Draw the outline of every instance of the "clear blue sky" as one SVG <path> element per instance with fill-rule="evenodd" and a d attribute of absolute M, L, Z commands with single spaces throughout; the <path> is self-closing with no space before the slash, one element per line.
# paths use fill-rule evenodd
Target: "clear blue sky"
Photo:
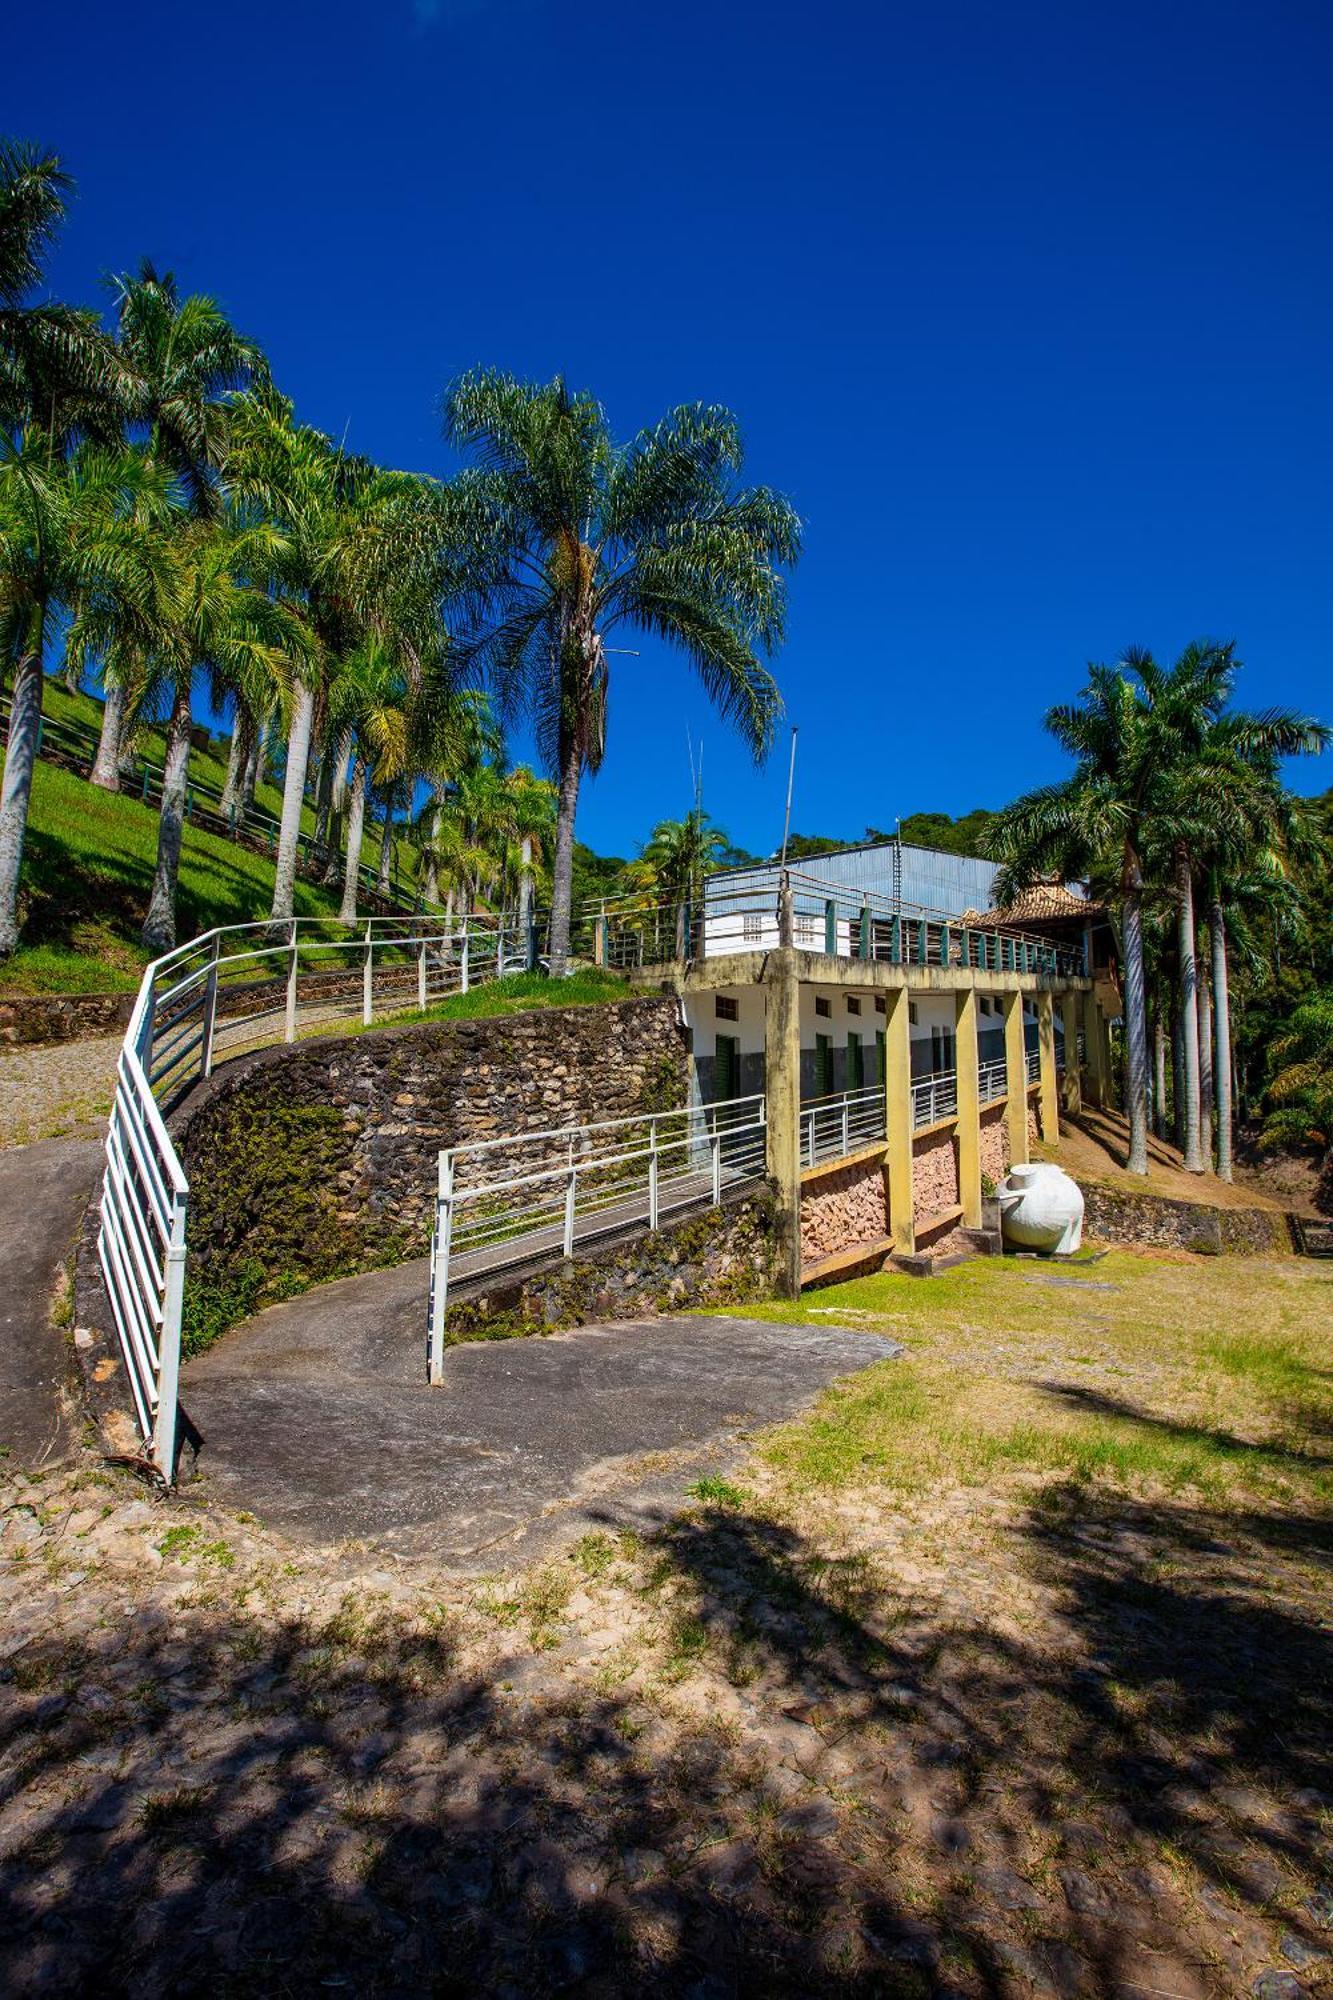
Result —
<path fill-rule="evenodd" d="M 1245 705 L 1284 702 L 1333 716 L 1333 266 L 1333 11 L 1310 4 L 890 4 L 557 5 L 554 0 L 396 0 L 112 8 L 75 0 L 54 18 L 22 8 L 6 23 L 0 128 L 59 148 L 79 180 L 79 198 L 53 276 L 66 296 L 91 296 L 99 274 L 149 255 L 218 297 L 265 346 L 300 415 L 388 462 L 445 473 L 437 404 L 449 376 L 479 361 L 589 387 L 626 433 L 680 400 L 722 400 L 743 419 L 751 474 L 790 492 L 808 526 L 778 675 L 800 735 L 795 824 L 849 835 L 917 809 L 995 805 L 1062 768 L 1039 726 L 1044 706 L 1077 690 L 1084 662 L 1139 642 L 1166 656 L 1199 633 L 1238 640 Z M 786 740 L 760 774 L 714 721 L 684 668 L 653 647 L 616 665 L 606 765 L 583 799 L 580 835 L 618 852 L 688 804 L 687 726 L 704 745 L 707 802 L 738 843 L 767 850 L 780 838 Z M 1309 791 L 1333 782 L 1327 757 L 1291 775 Z"/>

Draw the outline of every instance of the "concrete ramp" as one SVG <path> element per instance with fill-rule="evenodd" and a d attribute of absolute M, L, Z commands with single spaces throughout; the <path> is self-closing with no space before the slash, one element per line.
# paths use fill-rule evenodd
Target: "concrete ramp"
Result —
<path fill-rule="evenodd" d="M 504 1566 L 595 1525 L 654 1526 L 669 1517 L 698 1473 L 734 1463 L 747 1432 L 795 1414 L 837 1377 L 900 1354 L 898 1344 L 880 1335 L 839 1327 L 794 1327 L 741 1318 L 674 1318 L 601 1324 L 534 1338 L 460 1344 L 448 1350 L 442 1387 L 426 1386 L 422 1334 L 427 1271 L 424 1262 L 338 1282 L 263 1312 L 185 1368 L 182 1403 L 204 1440 L 198 1471 L 218 1497 L 301 1539 L 328 1545 L 356 1538 L 467 1570 Z"/>

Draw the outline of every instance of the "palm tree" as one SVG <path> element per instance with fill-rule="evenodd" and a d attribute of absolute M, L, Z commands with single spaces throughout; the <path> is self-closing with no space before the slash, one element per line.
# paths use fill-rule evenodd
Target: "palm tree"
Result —
<path fill-rule="evenodd" d="M 152 655 L 155 683 L 170 692 L 170 707 L 154 883 L 142 934 L 143 944 L 157 956 L 173 948 L 176 940 L 176 909 L 191 722 L 191 697 L 196 671 L 203 666 L 234 682 L 258 677 L 281 680 L 302 644 L 300 628 L 286 606 L 246 578 L 272 569 L 276 558 L 276 531 L 264 524 L 237 531 L 194 519 L 182 524 L 174 538 L 173 557 L 176 573 L 175 616 Z"/>
<path fill-rule="evenodd" d="M 31 424 L 39 424 L 55 451 L 63 450 L 80 433 L 109 442 L 120 436 L 123 413 L 134 384 L 94 313 L 49 300 L 33 300 L 73 191 L 73 182 L 55 155 L 15 141 L 0 140 L 0 429 L 15 434 Z"/>
<path fill-rule="evenodd" d="M 380 643 L 409 668 L 435 644 L 445 526 L 439 484 L 416 475 L 387 471 L 343 454 L 322 432 L 293 424 L 290 404 L 268 392 L 242 395 L 233 403 L 228 485 L 249 505 L 282 527 L 286 554 L 274 586 L 301 613 L 309 641 L 292 691 L 283 799 L 271 916 L 278 922 L 291 917 L 302 808 L 313 741 L 337 667 L 367 644 Z"/>
<path fill-rule="evenodd" d="M 1147 1175 L 1147 1127 L 1148 1061 L 1143 944 L 1144 854 L 1150 842 L 1160 786 L 1147 727 L 1147 710 L 1137 680 L 1118 668 L 1093 664 L 1079 703 L 1055 705 L 1046 715 L 1045 727 L 1077 761 L 1070 779 L 1025 795 L 999 815 L 990 832 L 991 851 L 1003 862 L 994 893 L 1005 904 L 1045 872 L 1067 879 L 1099 875 L 1111 887 L 1118 902 L 1124 969 L 1124 1012 L 1126 1031 L 1126 1104 L 1129 1126 L 1128 1171 Z"/>
<path fill-rule="evenodd" d="M 449 497 L 462 551 L 454 592 L 469 626 L 472 655 L 490 676 L 504 713 L 526 712 L 558 788 L 549 948 L 552 974 L 564 974 L 569 953 L 575 820 L 581 778 L 601 765 L 605 744 L 611 634 L 624 624 L 682 649 L 716 707 L 761 759 L 769 747 L 782 701 L 763 658 L 781 643 L 786 592 L 782 570 L 800 555 L 800 525 L 791 504 L 770 489 L 736 487 L 743 453 L 737 420 L 722 408 L 699 405 L 679 408 L 624 447 L 613 443 L 602 408 L 588 396 L 571 394 L 562 380 L 537 386 L 496 371 L 475 371 L 456 381 L 445 395 L 445 438 L 477 460 L 454 481 Z"/>
<path fill-rule="evenodd" d="M 202 293 L 181 298 L 173 273 L 161 273 L 145 258 L 137 276 L 117 279 L 118 349 L 136 386 L 129 418 L 135 430 L 144 432 L 147 455 L 166 469 L 179 486 L 189 515 L 198 520 L 217 520 L 223 504 L 220 477 L 226 454 L 228 412 L 223 399 L 231 392 L 268 381 L 267 363 L 258 345 L 236 331 L 215 301 Z M 102 726 L 91 781 L 109 790 L 119 789 L 120 737 L 131 709 L 132 678 L 112 660 L 107 665 Z"/>
<path fill-rule="evenodd" d="M 165 519 L 170 500 L 160 474 L 138 452 L 84 446 L 67 458 L 53 451 L 50 437 L 30 429 L 14 444 L 0 437 L 0 657 L 16 661 L 10 727 L 0 799 L 0 960 L 13 954 L 18 940 L 18 888 L 41 711 L 46 654 L 61 617 L 82 610 L 107 616 L 114 607 L 121 629 L 151 645 L 169 617 L 173 578 L 165 537 L 146 525 L 155 512 Z"/>

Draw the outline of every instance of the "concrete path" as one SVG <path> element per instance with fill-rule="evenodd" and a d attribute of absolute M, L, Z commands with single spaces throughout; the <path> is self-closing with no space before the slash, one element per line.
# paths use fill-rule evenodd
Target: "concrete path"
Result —
<path fill-rule="evenodd" d="M 654 1526 L 678 1507 L 690 1480 L 735 1461 L 744 1432 L 790 1416 L 840 1375 L 901 1352 L 891 1339 L 838 1327 L 790 1327 L 742 1319 L 681 1318 L 608 1324 L 537 1338 L 463 1344 L 448 1350 L 444 1386 L 432 1390 L 425 1381 L 425 1261 L 329 1285 L 264 1312 L 185 1368 L 181 1401 L 205 1440 L 198 1468 L 219 1498 L 300 1539 L 326 1544 L 367 1538 L 391 1551 L 435 1555 L 455 1569 L 483 1569 L 533 1557 L 547 1544 L 596 1524 Z"/>
<path fill-rule="evenodd" d="M 63 1335 L 50 1322 L 49 1311 L 59 1263 L 67 1257 L 102 1163 L 102 1148 L 98 1141 L 56 1140 L 0 1152 L 0 1443 L 20 1465 L 31 1467 L 60 1458 L 69 1440 L 59 1395 L 69 1373 Z"/>

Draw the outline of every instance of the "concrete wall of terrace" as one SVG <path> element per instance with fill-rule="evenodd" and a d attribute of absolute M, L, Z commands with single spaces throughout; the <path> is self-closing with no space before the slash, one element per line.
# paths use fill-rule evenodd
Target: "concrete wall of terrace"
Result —
<path fill-rule="evenodd" d="M 980 994 L 1092 994 L 1094 982 L 1085 976 L 1045 971 L 1024 972 L 975 966 L 898 964 L 885 960 L 862 960 L 793 948 L 789 948 L 798 983 L 841 988 L 872 994 L 904 989 L 913 994 L 973 992 Z M 763 984 L 774 949 L 757 949 L 686 963 L 676 961 L 643 968 L 635 973 L 635 984 L 657 985 L 663 990 L 687 994 Z"/>

